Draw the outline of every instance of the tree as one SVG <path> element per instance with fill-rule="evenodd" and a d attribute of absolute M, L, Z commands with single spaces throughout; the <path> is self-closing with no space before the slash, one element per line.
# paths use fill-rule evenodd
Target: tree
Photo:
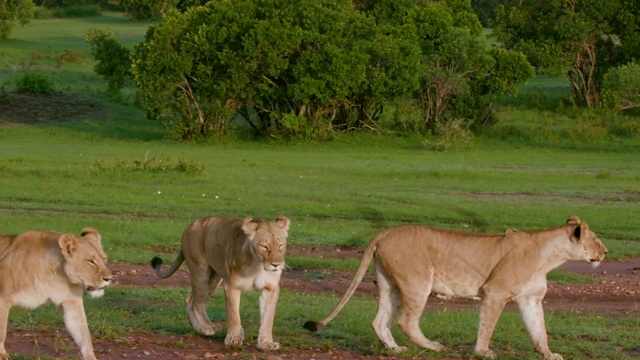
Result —
<path fill-rule="evenodd" d="M 2 0 L 0 3 L 0 40 L 8 38 L 11 34 L 13 29 L 17 24 L 24 25 L 28 23 L 32 17 L 34 12 L 35 6 L 32 0 Z"/>
<path fill-rule="evenodd" d="M 632 56 L 638 57 L 640 8 L 636 0 L 572 0 L 532 1 L 508 0 L 498 8 L 495 24 L 496 37 L 509 48 L 521 50 L 539 71 L 552 75 L 566 75 L 571 85 L 573 98 L 576 104 L 588 107 L 601 107 L 600 93 L 604 75 L 608 69 L 628 62 Z"/>
<path fill-rule="evenodd" d="M 482 29 L 467 0 L 428 1 L 398 0 L 360 1 L 357 9 L 352 0 L 211 0 L 204 6 L 190 7 L 184 13 L 174 9 L 167 12 L 160 23 L 149 27 L 144 42 L 136 45 L 132 54 L 132 73 L 147 107 L 147 116 L 168 125 L 177 137 L 188 139 L 229 134 L 231 122 L 242 120 L 258 134 L 276 133 L 307 137 L 325 136 L 334 131 L 347 131 L 356 129 L 383 130 L 382 117 L 387 105 L 413 98 L 422 104 L 424 116 L 420 124 L 409 126 L 406 130 L 429 131 L 436 122 L 460 117 L 476 123 L 490 116 L 492 95 L 506 91 L 514 91 L 516 83 L 526 81 L 534 74 L 523 56 L 512 50 L 492 51 L 480 39 Z"/>
<path fill-rule="evenodd" d="M 240 114 L 256 132 L 264 133 L 276 130 L 296 134 L 323 135 L 336 128 L 344 129 L 362 126 L 376 128 L 376 117 L 380 115 L 380 104 L 411 86 L 398 84 L 399 79 L 410 82 L 418 64 L 416 46 L 411 44 L 397 45 L 390 36 L 379 33 L 372 20 L 353 8 L 350 1 L 287 0 L 242 1 L 210 1 L 206 6 L 191 8 L 184 13 L 169 11 L 161 24 L 149 28 L 144 43 L 136 45 L 134 52 L 133 73 L 147 107 L 149 117 L 160 120 L 171 126 L 179 137 L 190 138 L 227 133 L 234 114 Z"/>
<path fill-rule="evenodd" d="M 382 0 L 373 7 L 372 13 L 379 25 L 407 40 L 418 44 L 421 50 L 420 69 L 414 76 L 419 80 L 419 86 L 410 94 L 422 110 L 422 122 L 414 125 L 413 130 L 422 131 L 434 130 L 439 124 L 456 119 L 465 119 L 470 125 L 487 124 L 492 116 L 491 103 L 492 95 L 516 92 L 516 84 L 528 82 L 534 75 L 533 69 L 519 52 L 502 49 L 490 49 L 480 38 L 482 28 L 468 1 L 464 0 L 433 1 L 395 0 Z"/>

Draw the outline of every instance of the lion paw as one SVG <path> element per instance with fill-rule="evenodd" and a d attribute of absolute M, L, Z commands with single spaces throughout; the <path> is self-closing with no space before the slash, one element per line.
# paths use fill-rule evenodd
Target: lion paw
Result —
<path fill-rule="evenodd" d="M 193 326 L 194 330 L 195 330 L 199 333 L 206 336 L 211 336 L 215 335 L 216 331 L 215 327 L 211 325 L 201 325 L 199 326 Z"/>
<path fill-rule="evenodd" d="M 0 360 L 10 360 L 10 358 L 7 353 L 4 353 L 0 354 Z"/>
<path fill-rule="evenodd" d="M 280 348 L 280 344 L 277 342 L 264 342 L 257 345 L 258 349 L 268 351 L 278 350 Z"/>
<path fill-rule="evenodd" d="M 563 358 L 560 354 L 554 353 L 547 357 L 545 357 L 545 360 L 563 360 Z"/>
<path fill-rule="evenodd" d="M 496 353 L 491 350 L 487 350 L 489 349 L 481 351 L 476 351 L 476 354 L 482 357 L 490 359 L 494 359 L 497 358 Z"/>
<path fill-rule="evenodd" d="M 398 346 L 391 349 L 397 353 L 405 352 L 407 349 L 407 347 L 405 346 Z"/>
<path fill-rule="evenodd" d="M 228 346 L 242 346 L 244 341 L 244 335 L 242 331 L 238 332 L 240 333 L 234 333 L 230 332 L 226 335 L 225 339 L 224 344 Z"/>

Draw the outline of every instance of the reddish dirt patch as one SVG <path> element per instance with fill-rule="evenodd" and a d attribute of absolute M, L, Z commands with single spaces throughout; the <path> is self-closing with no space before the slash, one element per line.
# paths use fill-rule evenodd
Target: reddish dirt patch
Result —
<path fill-rule="evenodd" d="M 97 358 L 106 360 L 137 359 L 264 359 L 268 360 L 287 359 L 311 359 L 324 360 L 347 359 L 393 359 L 393 356 L 376 356 L 348 350 L 322 351 L 318 349 L 284 349 L 274 355 L 258 351 L 250 343 L 243 349 L 233 349 L 225 348 L 220 338 L 206 338 L 195 334 L 186 336 L 142 333 L 130 333 L 116 340 L 94 339 Z M 562 266 L 566 271 L 591 276 L 599 281 L 595 284 L 559 284 L 551 282 L 545 301 L 545 311 L 595 312 L 603 316 L 640 316 L 640 257 L 623 262 L 606 261 L 598 268 L 594 269 L 588 264 L 570 262 Z M 37 356 L 50 356 L 66 358 L 76 358 L 76 347 L 62 328 L 54 333 L 16 331 L 10 329 L 6 347 L 14 354 Z M 342 295 L 352 277 L 353 273 L 315 270 L 308 271 L 293 269 L 285 273 L 282 279 L 283 289 L 303 293 L 326 292 L 332 291 Z M 136 286 L 149 287 L 188 286 L 189 278 L 187 271 L 180 270 L 173 276 L 167 279 L 158 279 L 149 266 L 125 264 L 111 264 L 115 276 L 114 286 Z M 356 258 L 361 256 L 361 249 L 338 248 L 326 246 L 308 248 L 291 247 L 289 253 L 323 257 Z M 477 309 L 480 302 L 464 299 L 441 300 L 432 296 L 425 312 Z M 372 275 L 368 275 L 356 294 L 376 294 L 376 289 Z M 507 311 L 517 311 L 513 304 L 507 304 Z"/>

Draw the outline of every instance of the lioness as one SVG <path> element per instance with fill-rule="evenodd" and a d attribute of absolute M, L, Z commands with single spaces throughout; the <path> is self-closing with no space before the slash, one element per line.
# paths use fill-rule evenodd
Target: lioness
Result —
<path fill-rule="evenodd" d="M 157 257 L 152 259 L 151 264 L 159 278 L 168 278 L 186 261 L 191 277 L 192 292 L 185 301 L 188 318 L 194 330 L 205 335 L 213 335 L 217 331 L 207 315 L 205 304 L 221 283 L 225 293 L 228 328 L 224 343 L 228 345 L 243 345 L 244 333 L 241 323 L 239 310 L 241 291 L 253 289 L 262 291 L 259 302 L 261 324 L 260 324 L 257 348 L 264 350 L 275 350 L 279 348 L 279 343 L 273 341 L 272 330 L 280 288 L 279 283 L 285 264 L 286 244 L 290 220 L 284 216 L 279 216 L 275 222 L 268 222 L 257 219 L 247 218 L 243 220 L 223 217 L 207 217 L 197 220 L 187 227 L 183 233 L 181 241 L 182 246 L 173 265 L 164 273 L 159 269 L 163 261 Z"/>
<path fill-rule="evenodd" d="M 110 284 L 112 274 L 106 265 L 107 259 L 101 246 L 101 235 L 94 228 L 84 228 L 80 236 L 44 231 L 32 231 L 17 235 L 0 235 L 0 360 L 10 359 L 4 346 L 6 335 L 9 311 L 14 305 L 26 308 L 35 308 L 48 301 L 63 308 L 65 325 L 79 348 L 84 360 L 96 359 L 94 353 L 83 304 L 83 290 L 87 290 L 89 294 L 95 297 L 102 296 L 104 287 Z"/>
<path fill-rule="evenodd" d="M 375 264 L 379 294 L 378 312 L 372 323 L 373 330 L 385 347 L 398 351 L 407 349 L 397 345 L 390 331 L 390 323 L 395 319 L 398 308 L 402 309 L 398 322 L 399 327 L 416 345 L 436 351 L 444 350 L 443 346 L 426 338 L 419 328 L 419 320 L 430 293 L 438 294 L 447 297 L 482 297 L 479 326 L 475 352 L 480 355 L 495 358 L 495 353 L 489 349 L 489 343 L 498 318 L 507 302 L 513 300 L 517 303 L 536 350 L 546 359 L 563 359 L 560 355 L 552 353 L 548 348 L 542 303 L 547 288 L 546 273 L 569 260 L 584 260 L 592 263 L 594 267 L 602 261 L 608 250 L 594 233 L 590 231 L 588 225 L 572 215 L 564 226 L 529 232 L 511 230 L 504 234 L 473 234 L 436 229 L 425 226 L 409 225 L 390 228 L 375 236 L 365 251 L 358 269 L 345 294 L 331 314 L 319 323 L 309 321 L 303 326 L 313 331 L 323 328 L 337 315 L 352 295 L 362 279 L 371 260 L 375 258 Z"/>

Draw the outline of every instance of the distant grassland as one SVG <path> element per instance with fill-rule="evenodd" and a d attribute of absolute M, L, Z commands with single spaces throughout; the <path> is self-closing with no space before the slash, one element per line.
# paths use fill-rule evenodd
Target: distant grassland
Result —
<path fill-rule="evenodd" d="M 291 242 L 298 244 L 343 244 L 363 246 L 373 234 L 386 227 L 406 223 L 419 223 L 459 230 L 500 232 L 507 228 L 534 229 L 561 225 L 570 214 L 577 214 L 597 231 L 611 248 L 611 258 L 640 255 L 640 206 L 640 136 L 566 136 L 581 127 L 586 135 L 615 123 L 638 124 L 638 119 L 625 116 L 613 120 L 574 110 L 551 110 L 568 93 L 564 80 L 540 77 L 521 89 L 519 97 L 501 99 L 498 124 L 492 129 L 483 131 L 470 146 L 453 147 L 449 152 L 426 151 L 425 137 L 366 134 L 338 135 L 332 140 L 304 143 L 276 139 L 256 141 L 219 140 L 205 144 L 178 143 L 167 139 L 167 133 L 158 123 L 144 119 L 143 110 L 126 103 L 115 103 L 101 95 L 106 83 L 92 73 L 93 61 L 82 37 L 88 28 L 95 27 L 111 31 L 128 46 L 143 40 L 146 24 L 127 20 L 118 12 L 99 17 L 72 19 L 35 20 L 27 26 L 16 29 L 15 36 L 0 48 L 0 81 L 11 81 L 20 67 L 50 72 L 61 88 L 94 101 L 100 111 L 86 113 L 71 121 L 46 122 L 30 125 L 0 123 L 0 210 L 6 220 L 4 232 L 16 232 L 34 227 L 70 231 L 92 224 L 105 233 L 105 242 L 114 261 L 145 262 L 156 244 L 176 246 L 182 229 L 192 220 L 204 215 L 255 216 L 273 218 L 281 213 L 292 218 Z M 64 51 L 79 51 L 83 57 L 82 63 L 54 65 L 49 62 Z M 536 105 L 535 96 L 556 99 L 545 105 Z"/>
<path fill-rule="evenodd" d="M 121 14 L 109 13 L 102 17 L 61 20 L 37 20 L 15 31 L 14 39 L 0 43 L 0 84 L 12 91 L 14 79 L 26 70 L 50 74 L 57 89 L 89 99 L 100 111 L 84 113 L 67 121 L 43 121 L 29 125 L 0 118 L 0 233 L 14 233 L 32 229 L 78 232 L 86 225 L 100 230 L 110 261 L 145 264 L 161 251 L 177 251 L 181 232 L 193 220 L 206 215 L 257 216 L 271 220 L 281 213 L 292 219 L 289 242 L 297 246 L 318 244 L 364 246 L 373 234 L 393 225 L 416 223 L 464 231 L 501 232 L 509 228 L 526 230 L 560 226 L 573 213 L 588 223 L 610 249 L 607 260 L 640 256 L 640 138 L 635 131 L 638 117 L 584 112 L 567 107 L 567 88 L 563 80 L 540 77 L 522 89 L 519 97 L 499 99 L 497 125 L 481 131 L 472 143 L 443 152 L 427 151 L 428 137 L 367 134 L 336 135 L 334 139 L 304 143 L 282 139 L 263 139 L 255 141 L 217 140 L 202 144 L 174 142 L 158 123 L 144 119 L 144 110 L 131 104 L 136 90 L 131 86 L 117 103 L 103 95 L 106 83 L 91 71 L 94 64 L 82 35 L 90 26 L 109 30 L 129 46 L 143 39 L 146 24 L 127 21 Z M 304 295 L 283 291 L 274 334 L 285 347 L 349 348 L 384 354 L 369 326 L 375 310 L 375 298 L 355 297 L 337 320 L 319 334 L 310 335 L 301 329 L 302 318 L 322 318 L 337 302 L 336 294 Z M 152 289 L 113 287 L 102 300 L 87 299 L 87 310 L 93 335 L 114 340 L 130 331 L 157 332 L 193 336 L 181 306 L 188 288 Z M 573 358 L 627 359 L 637 348 L 637 317 L 601 317 L 597 314 L 547 313 L 552 349 Z M 445 355 L 469 357 L 477 325 L 477 311 L 426 313 L 422 320 L 426 335 L 451 348 Z M 504 313 L 493 340 L 501 358 L 537 358 L 518 314 Z M 46 325 L 63 331 L 59 312 L 46 307 L 34 312 L 12 310 L 11 325 L 25 330 Z M 289 265 L 296 268 L 354 269 L 359 259 L 333 260 L 310 256 L 291 256 Z M 257 333 L 257 293 L 248 293 L 242 311 L 249 339 Z M 218 322 L 224 314 L 221 292 L 217 293 L 209 312 Z M 82 54 L 79 62 L 60 63 L 65 50 Z M 439 357 L 443 355 L 412 348 L 406 357 Z M 409 343 L 401 334 L 398 342 Z M 224 331 L 215 336 L 221 341 Z"/>

